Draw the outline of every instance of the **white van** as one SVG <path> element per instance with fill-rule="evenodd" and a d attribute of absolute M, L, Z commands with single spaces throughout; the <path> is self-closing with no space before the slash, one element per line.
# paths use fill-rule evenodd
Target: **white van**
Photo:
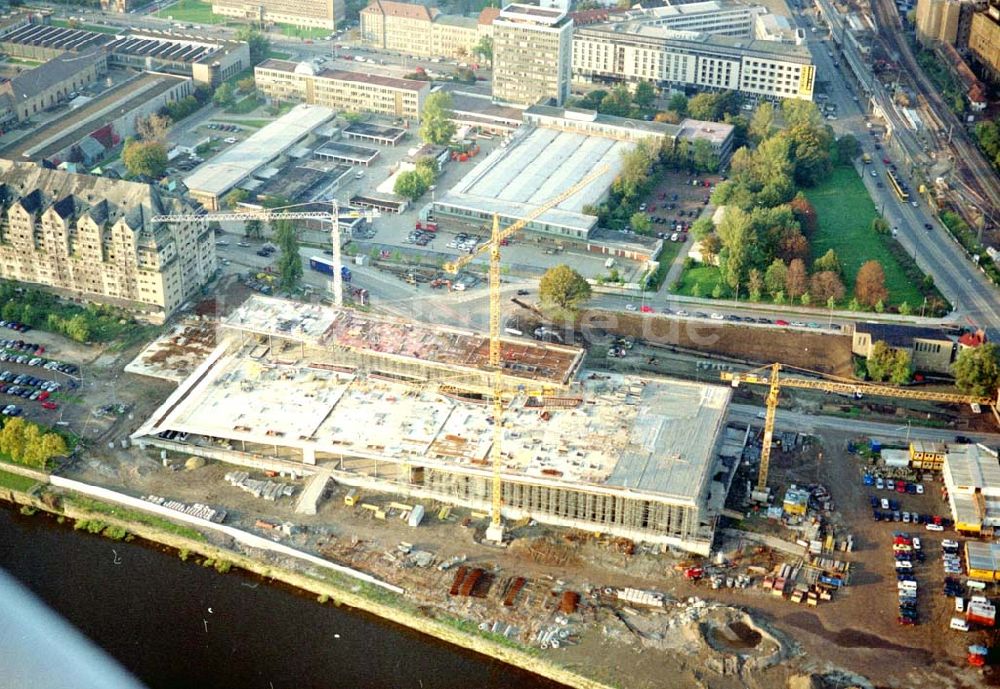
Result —
<path fill-rule="evenodd" d="M 986 588 L 986 584 L 982 582 L 971 580 L 966 581 L 967 588 L 978 591 L 984 591 Z"/>
<path fill-rule="evenodd" d="M 605 269 L 610 269 L 614 267 L 615 263 L 615 258 L 611 257 L 606 260 L 606 261 L 604 265 Z"/>
<path fill-rule="evenodd" d="M 955 609 L 955 612 L 959 613 L 963 613 L 965 608 L 964 599 L 961 597 L 956 597 L 954 605 Z"/>
<path fill-rule="evenodd" d="M 965 632 L 969 632 L 969 626 L 966 620 L 959 618 L 952 617 L 950 623 L 950 629 Z"/>
<path fill-rule="evenodd" d="M 913 581 L 899 581 L 898 584 L 898 588 L 900 591 L 909 590 L 916 591 L 918 587 L 917 583 Z"/>

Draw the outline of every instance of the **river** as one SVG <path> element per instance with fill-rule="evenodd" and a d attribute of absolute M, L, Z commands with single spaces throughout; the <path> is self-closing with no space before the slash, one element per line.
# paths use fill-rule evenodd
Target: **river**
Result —
<path fill-rule="evenodd" d="M 77 531 L 46 516 L 25 517 L 0 502 L 0 565 L 152 689 L 503 689 L 557 689 L 561 686 L 494 660 L 454 647 L 357 611 L 318 604 L 315 597 L 234 570 L 224 576 L 144 542 L 124 543 Z"/>

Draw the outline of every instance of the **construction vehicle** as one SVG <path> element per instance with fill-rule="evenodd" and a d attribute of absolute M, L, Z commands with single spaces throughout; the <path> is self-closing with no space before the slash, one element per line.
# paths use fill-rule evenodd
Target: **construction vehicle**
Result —
<path fill-rule="evenodd" d="M 490 393 L 492 401 L 492 446 L 491 450 L 492 478 L 491 498 L 492 502 L 490 523 L 486 533 L 487 540 L 502 544 L 504 531 L 501 516 L 502 499 L 501 492 L 502 441 L 503 431 L 502 425 L 504 408 L 502 397 L 505 391 L 501 357 L 500 321 L 501 317 L 501 301 L 500 250 L 503 242 L 537 218 L 583 189 L 607 171 L 608 165 L 602 165 L 566 190 L 538 206 L 528 214 L 501 230 L 499 214 L 494 213 L 490 241 L 477 246 L 470 253 L 444 265 L 444 271 L 455 275 L 465 266 L 488 249 L 489 253 L 489 366 L 494 374 Z"/>
<path fill-rule="evenodd" d="M 332 264 L 337 267 L 333 272 L 333 280 L 334 304 L 339 307 L 343 306 L 343 280 L 341 252 L 340 218 L 365 218 L 370 221 L 379 216 L 380 212 L 376 209 L 353 210 L 342 212 L 338 201 L 334 200 L 330 202 L 331 210 L 327 212 L 323 211 L 296 211 L 287 209 L 314 204 L 297 204 L 280 208 L 201 214 L 174 214 L 154 215 L 151 221 L 169 223 L 223 221 L 240 221 L 259 220 L 268 222 L 276 220 L 312 220 L 327 221 L 331 223 Z"/>
<path fill-rule="evenodd" d="M 866 395 L 970 405 L 977 413 L 982 405 L 991 407 L 996 418 L 1000 421 L 996 407 L 998 399 L 930 391 L 919 388 L 905 388 L 861 382 L 830 376 L 814 371 L 774 363 L 769 366 L 760 367 L 743 373 L 721 372 L 721 379 L 731 383 L 734 388 L 744 383 L 768 386 L 768 390 L 760 465 L 754 498 L 758 501 L 766 501 L 768 472 L 777 406 L 781 386 L 851 395 L 858 399 Z M 815 376 L 819 378 L 781 377 L 780 372 L 791 369 L 801 374 Z"/>

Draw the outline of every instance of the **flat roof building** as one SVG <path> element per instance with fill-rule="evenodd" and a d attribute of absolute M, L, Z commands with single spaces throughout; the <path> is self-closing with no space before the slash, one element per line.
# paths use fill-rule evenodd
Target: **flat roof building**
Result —
<path fill-rule="evenodd" d="M 298 63 L 282 60 L 270 59 L 255 67 L 255 78 L 258 89 L 269 98 L 276 101 L 308 103 L 355 113 L 372 113 L 418 120 L 431 86 L 427 81 L 398 78 L 344 70 L 318 70 L 315 64 L 307 61 Z"/>
<path fill-rule="evenodd" d="M 585 27 L 574 33 L 572 54 L 573 78 L 576 82 L 604 84 L 650 82 L 660 88 L 685 87 L 733 90 L 750 95 L 776 99 L 787 98 L 811 100 L 815 81 L 815 69 L 808 47 L 779 42 L 705 33 L 681 32 L 653 24 L 644 18 Z"/>
<path fill-rule="evenodd" d="M 197 82 L 214 86 L 250 67 L 249 48 L 246 42 L 222 40 L 212 37 L 176 34 L 156 31 L 130 31 L 124 34 L 113 35 L 82 29 L 65 28 L 32 22 L 0 37 L 0 49 L 13 56 L 36 60 L 51 60 L 66 52 L 80 56 L 101 49 L 108 65 L 162 72 L 190 77 Z"/>
<path fill-rule="evenodd" d="M 524 126 L 513 135 L 506 147 L 496 149 L 479 163 L 453 187 L 434 201 L 434 209 L 442 214 L 486 220 L 499 213 L 503 223 L 511 222 L 531 212 L 534 208 L 576 184 L 598 167 L 607 166 L 607 171 L 573 195 L 528 224 L 525 229 L 576 240 L 586 240 L 597 227 L 597 217 L 584 213 L 583 208 L 600 204 L 623 165 L 622 155 L 641 141 L 650 140 L 659 146 L 665 138 L 671 146 L 685 136 L 694 137 L 705 128 L 718 128 L 712 134 L 723 153 L 732 147 L 732 126 L 688 120 L 687 127 L 662 123 L 631 120 L 580 109 L 537 105 L 524 110 Z"/>
<path fill-rule="evenodd" d="M 975 13 L 972 18 L 969 37 L 969 48 L 975 61 L 983 68 L 994 84 L 1000 84 L 1000 4 L 994 0 L 985 11 Z"/>
<path fill-rule="evenodd" d="M 487 339 L 481 334 L 328 308 L 254 297 L 223 324 L 230 335 L 134 435 L 137 442 L 237 462 L 276 458 L 329 471 L 336 481 L 352 486 L 441 501 L 475 509 L 489 509 L 492 472 L 489 462 L 492 439 L 491 408 L 481 400 L 481 383 L 489 380 Z M 725 498 L 716 480 L 730 395 L 729 387 L 616 375 L 578 376 L 582 349 L 533 343 L 504 341 L 505 369 L 518 389 L 506 401 L 502 481 L 503 515 L 506 519 L 532 518 L 544 523 L 601 532 L 708 554 L 715 521 L 707 503 Z M 156 437 L 165 430 L 183 430 L 189 434 L 184 446 Z M 231 449 L 219 450 L 208 438 L 222 439 Z M 264 336 L 269 353 L 260 355 L 259 337 Z"/>
<path fill-rule="evenodd" d="M 168 194 L 156 186 L 44 168 L 36 164 L 0 160 L 0 206 L 4 222 L 0 226 L 0 278 L 38 285 L 63 297 L 122 307 L 149 321 L 163 322 L 212 277 L 217 269 L 214 238 L 205 221 L 154 224 L 149 220 L 155 214 L 174 213 L 189 214 L 197 211 L 185 200 Z"/>
<path fill-rule="evenodd" d="M 526 4 L 515 3 L 505 6 L 493 23 L 493 98 L 497 101 L 524 105 L 547 104 L 562 105 L 569 96 L 570 87 L 573 22 L 565 10 Z"/>
<path fill-rule="evenodd" d="M 966 444 L 951 444 L 948 449 L 943 468 L 943 475 L 956 530 L 964 533 L 979 534 L 985 532 L 992 533 L 1000 524 L 1000 464 L 997 453 L 982 445 Z"/>
<path fill-rule="evenodd" d="M 192 196 L 210 210 L 219 210 L 223 196 L 242 182 L 305 139 L 317 128 L 334 118 L 335 111 L 327 107 L 303 104 L 297 106 L 281 117 L 262 128 L 244 140 L 224 151 L 199 167 L 183 180 Z"/>
<path fill-rule="evenodd" d="M 494 8 L 484 8 L 477 17 L 441 14 L 437 8 L 413 3 L 390 0 L 373 0 L 360 13 L 360 29 L 362 42 L 380 49 L 414 56 L 451 58 L 460 57 L 471 61 L 475 60 L 474 50 L 482 38 L 492 36 L 492 22 L 498 11 Z"/>
<path fill-rule="evenodd" d="M 256 24 L 273 23 L 290 24 L 294 26 L 322 28 L 333 30 L 337 28 L 337 23 L 345 20 L 345 0 L 252 0 L 212 0 L 212 13 L 249 21 Z"/>

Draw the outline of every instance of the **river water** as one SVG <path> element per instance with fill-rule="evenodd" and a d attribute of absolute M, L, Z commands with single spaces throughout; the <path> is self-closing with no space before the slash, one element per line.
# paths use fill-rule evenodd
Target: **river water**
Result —
<path fill-rule="evenodd" d="M 0 565 L 152 689 L 559 689 L 556 684 L 491 659 L 443 643 L 360 612 L 316 603 L 315 597 L 234 570 L 224 576 L 148 544 L 117 542 L 77 531 L 43 516 L 24 517 L 0 502 Z"/>

